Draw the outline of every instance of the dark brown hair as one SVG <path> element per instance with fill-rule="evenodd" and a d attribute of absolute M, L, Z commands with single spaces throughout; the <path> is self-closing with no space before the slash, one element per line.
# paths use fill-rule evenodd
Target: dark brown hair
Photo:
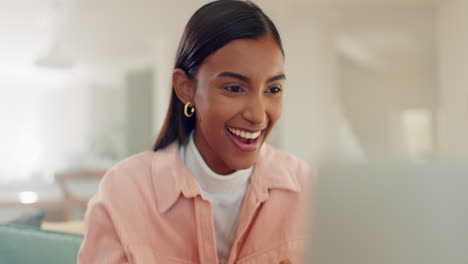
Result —
<path fill-rule="evenodd" d="M 260 8 L 250 1 L 226 0 L 219 0 L 207 4 L 196 11 L 190 19 L 181 38 L 176 56 L 175 69 L 179 68 L 185 72 L 189 79 L 194 79 L 198 68 L 207 57 L 231 41 L 238 39 L 257 39 L 270 33 L 277 43 L 284 55 L 281 39 L 277 30 L 274 24 L 270 19 Z M 180 144 L 185 144 L 189 133 L 195 128 L 196 116 L 186 118 L 183 112 L 184 105 L 178 98 L 173 88 L 168 109 L 164 123 L 153 149 L 155 151 L 164 148 L 177 139 Z"/>

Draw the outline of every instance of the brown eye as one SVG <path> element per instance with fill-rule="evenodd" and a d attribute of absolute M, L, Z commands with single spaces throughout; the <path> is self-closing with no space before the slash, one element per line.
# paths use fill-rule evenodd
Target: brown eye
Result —
<path fill-rule="evenodd" d="M 267 87 L 266 92 L 269 93 L 275 94 L 281 92 L 281 88 L 276 86 L 268 88 Z"/>
<path fill-rule="evenodd" d="M 233 86 L 228 86 L 222 87 L 226 90 L 230 92 L 236 93 L 243 92 L 244 90 L 241 86 L 235 85 L 231 85 Z"/>

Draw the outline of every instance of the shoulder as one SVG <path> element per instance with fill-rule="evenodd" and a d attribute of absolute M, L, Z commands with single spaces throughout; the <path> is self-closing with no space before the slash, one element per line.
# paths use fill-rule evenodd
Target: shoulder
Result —
<path fill-rule="evenodd" d="M 98 193 L 96 195 L 95 199 L 105 201 L 119 201 L 123 198 L 141 194 L 151 192 L 152 162 L 155 152 L 151 151 L 146 151 L 131 156 L 117 163 L 105 173 L 99 185 Z"/>
<path fill-rule="evenodd" d="M 125 196 L 138 195 L 153 192 L 154 182 L 154 176 L 159 173 L 169 171 L 174 165 L 174 160 L 178 157 L 177 144 L 171 144 L 165 148 L 157 151 L 150 150 L 133 155 L 119 162 L 106 172 L 100 183 L 99 192 L 100 193 L 108 197 L 121 196 L 120 191 L 125 192 Z"/>
<path fill-rule="evenodd" d="M 316 174 L 315 170 L 304 160 L 294 155 L 278 149 L 268 144 L 265 144 L 262 150 L 261 157 L 265 163 L 267 163 L 271 166 L 276 167 L 287 168 L 292 174 L 297 176 L 299 181 L 308 180 L 305 178 L 314 178 Z"/>
<path fill-rule="evenodd" d="M 155 152 L 151 151 L 146 151 L 131 156 L 117 163 L 111 168 L 107 172 L 104 176 L 102 180 L 103 182 L 116 181 L 126 181 L 139 178 L 143 175 L 147 175 L 151 173 L 151 165 L 153 157 Z"/>

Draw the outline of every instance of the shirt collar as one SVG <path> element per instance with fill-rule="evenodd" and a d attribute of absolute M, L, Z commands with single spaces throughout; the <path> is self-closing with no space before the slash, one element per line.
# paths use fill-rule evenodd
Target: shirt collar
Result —
<path fill-rule="evenodd" d="M 182 194 L 185 198 L 193 198 L 200 194 L 202 199 L 206 199 L 199 184 L 193 175 L 186 167 L 180 157 L 178 150 L 179 142 L 173 142 L 165 148 L 154 153 L 152 161 L 152 174 L 157 206 L 160 213 L 164 213 L 170 209 Z M 270 189 L 283 189 L 288 191 L 299 192 L 301 189 L 296 175 L 292 156 L 277 150 L 265 143 L 260 151 L 259 159 L 257 161 L 251 176 L 251 184 L 258 201 L 262 202 L 268 199 Z"/>

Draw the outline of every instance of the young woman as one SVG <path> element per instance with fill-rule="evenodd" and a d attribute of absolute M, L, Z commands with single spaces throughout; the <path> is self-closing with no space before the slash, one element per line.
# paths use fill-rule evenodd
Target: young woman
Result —
<path fill-rule="evenodd" d="M 98 193 L 90 201 L 86 215 L 86 234 L 78 256 L 78 263 L 298 263 L 301 259 L 307 234 L 305 230 L 304 205 L 309 202 L 305 184 L 312 171 L 301 160 L 273 148 L 264 142 L 281 115 L 285 79 L 284 68 L 284 54 L 279 34 L 273 22 L 254 3 L 234 0 L 222 0 L 207 4 L 196 11 L 187 24 L 178 49 L 172 80 L 173 86 L 167 117 L 153 150 L 130 157 L 109 170 L 102 180 Z"/>

